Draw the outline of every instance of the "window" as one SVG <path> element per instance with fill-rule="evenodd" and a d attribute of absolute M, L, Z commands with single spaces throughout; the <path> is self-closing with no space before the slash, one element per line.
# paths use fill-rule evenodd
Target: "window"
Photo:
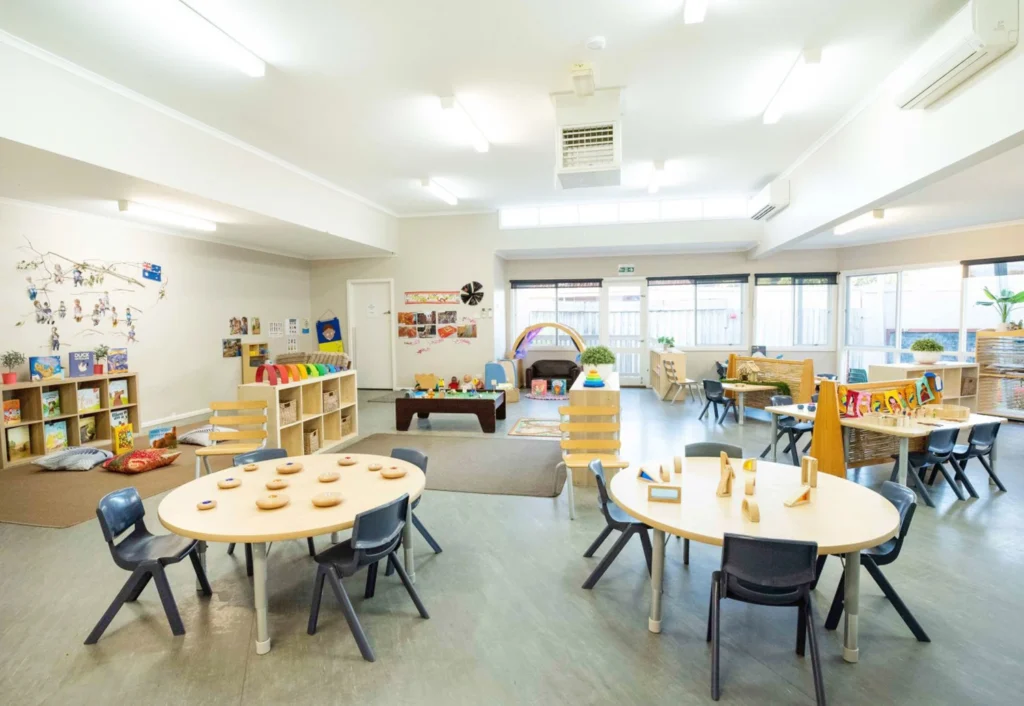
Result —
<path fill-rule="evenodd" d="M 962 267 L 954 266 L 909 270 L 902 273 L 900 304 L 900 330 L 899 349 L 908 352 L 900 354 L 900 362 L 913 362 L 913 355 L 908 351 L 915 340 L 928 337 L 937 340 L 949 354 L 942 357 L 947 360 L 957 360 L 960 340 Z"/>
<path fill-rule="evenodd" d="M 851 276 L 847 277 L 846 317 L 845 338 L 846 346 L 882 347 L 894 345 L 894 336 L 896 324 L 897 292 L 898 273 L 889 273 Z"/>
<path fill-rule="evenodd" d="M 682 277 L 648 277 L 648 331 L 652 345 L 661 336 L 673 336 L 677 347 L 741 346 L 743 342 L 743 304 L 745 300 L 745 287 L 750 275 L 737 275 Z"/>
<path fill-rule="evenodd" d="M 986 287 L 994 297 L 1008 296 L 1024 290 L 1024 256 L 1011 259 L 1006 259 L 964 262 L 965 312 L 966 343 L 965 350 L 971 352 L 975 351 L 975 334 L 980 329 L 993 328 L 1002 322 L 1001 308 L 985 292 Z M 1024 316 L 1024 303 L 1008 307 L 1008 321 L 1020 321 Z"/>
<path fill-rule="evenodd" d="M 837 273 L 805 273 L 801 274 L 755 275 L 756 319 L 756 333 L 755 344 L 770 347 L 828 346 L 831 339 L 830 323 Z"/>
<path fill-rule="evenodd" d="M 588 346 L 600 344 L 600 299 L 601 279 L 590 280 L 514 280 L 510 283 L 513 295 L 514 321 L 516 330 L 521 331 L 527 327 L 538 323 L 553 322 L 564 324 L 578 332 Z M 548 328 L 540 331 L 531 344 L 540 347 L 569 347 L 573 345 L 565 333 L 553 328 Z"/>

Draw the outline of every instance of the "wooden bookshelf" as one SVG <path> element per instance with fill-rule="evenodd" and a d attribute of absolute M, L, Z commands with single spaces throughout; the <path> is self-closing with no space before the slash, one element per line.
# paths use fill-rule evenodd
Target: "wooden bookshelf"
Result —
<path fill-rule="evenodd" d="M 981 412 L 1005 417 L 1018 421 L 1024 421 L 1024 331 L 978 331 L 976 342 L 976 358 L 980 367 L 980 375 L 978 399 L 978 408 Z"/>
<path fill-rule="evenodd" d="M 269 342 L 243 342 L 241 348 L 242 384 L 255 383 L 257 369 L 262 365 L 266 363 L 269 357 Z"/>
<path fill-rule="evenodd" d="M 979 365 L 972 363 L 946 362 L 941 361 L 933 364 L 904 363 L 898 364 L 870 365 L 868 369 L 869 382 L 894 381 L 919 378 L 927 372 L 931 372 L 943 380 L 942 396 L 946 402 L 968 407 L 973 411 L 979 411 L 977 402 L 979 379 Z"/>
<path fill-rule="evenodd" d="M 46 424 L 64 422 L 68 446 L 110 447 L 112 436 L 111 412 L 115 410 L 125 410 L 130 424 L 137 434 L 141 428 L 139 407 L 137 374 L 129 372 L 94 376 L 18 383 L 0 386 L 3 401 L 16 400 L 20 403 L 21 420 L 0 426 L 0 469 L 34 462 L 46 455 L 45 444 Z M 79 389 L 95 389 L 99 398 L 99 408 L 89 411 L 78 408 Z M 127 389 L 127 403 L 116 406 L 111 405 L 109 394 L 112 381 L 125 381 Z M 24 436 L 27 430 L 27 456 L 12 459 L 11 436 Z M 48 416 L 44 414 L 44 393 L 56 392 L 60 410 Z M 82 439 L 82 421 L 91 417 L 96 421 L 95 438 Z"/>

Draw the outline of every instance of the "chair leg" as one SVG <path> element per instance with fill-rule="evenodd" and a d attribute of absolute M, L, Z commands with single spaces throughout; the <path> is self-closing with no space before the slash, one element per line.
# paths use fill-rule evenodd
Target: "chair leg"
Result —
<path fill-rule="evenodd" d="M 344 615 L 354 638 L 364 659 L 370 662 L 375 662 L 375 655 L 372 648 L 355 612 L 350 599 L 334 567 L 326 566 L 326 578 L 341 606 Z"/>
<path fill-rule="evenodd" d="M 890 476 L 889 480 L 892 482 L 899 483 L 899 461 L 897 460 L 894 464 Z M 914 473 L 912 467 L 907 473 Z M 908 486 L 910 481 L 908 480 Z"/>
<path fill-rule="evenodd" d="M 415 514 L 414 512 L 412 515 L 412 521 L 414 526 L 419 532 L 431 547 L 436 554 L 442 553 L 442 549 Z"/>
<path fill-rule="evenodd" d="M 649 574 L 650 576 L 652 573 L 652 544 L 646 528 L 642 528 L 638 532 L 645 557 Z"/>
<path fill-rule="evenodd" d="M 799 455 L 797 449 L 797 443 L 800 437 L 793 432 L 788 432 L 789 442 L 789 447 L 791 454 L 792 461 L 794 466 L 800 466 Z"/>
<path fill-rule="evenodd" d="M 1005 487 L 994 471 L 987 456 L 978 456 L 979 461 L 980 461 L 991 479 L 1002 492 L 1007 492 Z"/>
<path fill-rule="evenodd" d="M 805 655 L 806 640 L 807 634 L 807 615 L 806 606 L 802 604 L 798 607 L 798 622 L 797 631 L 796 654 L 802 657 Z"/>
<path fill-rule="evenodd" d="M 806 454 L 808 453 L 812 445 L 813 440 L 813 436 L 806 444 L 803 449 L 803 453 Z"/>
<path fill-rule="evenodd" d="M 157 587 L 162 604 L 173 634 L 179 636 L 185 634 L 185 630 L 163 567 L 158 565 L 152 569 L 153 576 L 153 580 Z"/>
<path fill-rule="evenodd" d="M 99 621 L 87 637 L 84 644 L 88 645 L 95 644 L 118 612 L 123 603 L 127 602 L 128 598 L 138 590 L 138 586 L 147 583 L 150 577 L 149 568 L 140 566 L 134 570 L 113 600 Z"/>
<path fill-rule="evenodd" d="M 244 546 L 245 554 L 246 570 L 246 574 L 249 578 L 253 576 L 253 564 L 252 551 L 251 544 L 247 543 Z"/>
<path fill-rule="evenodd" d="M 613 546 L 609 553 L 605 555 L 597 567 L 586 580 L 582 587 L 585 589 L 592 589 L 631 538 L 633 533 L 627 530 L 623 532 Z"/>
<path fill-rule="evenodd" d="M 771 450 L 772 444 L 770 443 L 765 449 L 759 457 L 763 459 L 767 457 Z M 777 435 L 775 441 L 776 445 L 780 439 L 781 439 L 785 432 L 781 430 Z M 784 453 L 789 450 L 786 449 L 782 452 Z"/>
<path fill-rule="evenodd" d="M 149 583 L 149 582 L 152 577 L 151 573 L 146 572 L 138 583 L 136 587 L 125 600 L 125 602 L 135 602 Z"/>
<path fill-rule="evenodd" d="M 825 630 L 833 630 L 837 629 L 843 610 L 845 594 L 845 568 L 844 568 L 825 623 Z M 862 556 L 862 562 L 864 557 Z"/>
<path fill-rule="evenodd" d="M 938 463 L 936 466 L 943 476 L 949 485 L 954 491 L 958 499 L 962 501 L 966 501 L 966 498 L 956 481 L 952 473 L 947 469 L 943 463 Z"/>
<path fill-rule="evenodd" d="M 314 635 L 316 631 L 326 571 L 325 565 L 318 565 L 313 591 L 307 629 L 308 635 Z"/>
<path fill-rule="evenodd" d="M 690 541 L 688 538 L 684 538 L 683 555 L 684 565 L 688 566 L 690 562 Z"/>
<path fill-rule="evenodd" d="M 862 556 L 862 563 L 870 575 L 892 604 L 918 641 L 925 642 L 930 642 L 930 638 L 920 625 L 870 556 Z"/>
<path fill-rule="evenodd" d="M 809 594 L 806 598 L 806 605 L 804 609 L 806 616 L 807 637 L 810 645 L 812 664 L 812 671 L 814 679 L 816 698 L 816 703 L 820 706 L 825 706 L 826 700 L 821 663 L 817 638 L 815 631 L 813 611 L 813 603 Z"/>
<path fill-rule="evenodd" d="M 375 587 L 379 562 L 374 562 L 368 566 L 367 572 L 367 576 L 364 593 L 364 599 L 371 599 L 375 594 Z"/>
<path fill-rule="evenodd" d="M 708 399 L 705 404 L 699 416 L 698 415 L 698 420 L 702 420 L 707 415 L 709 408 L 712 404 L 712 400 Z M 717 408 L 716 410 L 716 417 L 717 415 Z"/>
<path fill-rule="evenodd" d="M 828 556 L 823 554 L 818 556 L 816 564 L 815 581 L 810 585 L 811 590 L 816 589 L 817 584 L 822 572 Z"/>
<path fill-rule="evenodd" d="M 188 554 L 192 564 L 203 595 L 208 596 L 212 595 L 212 590 L 206 574 L 197 551 L 193 550 Z"/>
<path fill-rule="evenodd" d="M 730 400 L 728 407 L 731 407 L 733 414 L 735 422 L 739 423 L 738 408 L 734 400 Z"/>
<path fill-rule="evenodd" d="M 951 457 L 950 462 L 954 471 L 954 478 L 958 481 L 962 482 L 968 493 L 972 497 L 976 499 L 980 497 L 970 480 L 964 472 L 960 464 L 955 457 Z"/>
<path fill-rule="evenodd" d="M 429 619 L 429 614 L 422 601 L 414 585 L 403 567 L 399 562 L 395 552 L 391 552 L 388 556 L 388 563 L 392 565 L 397 572 L 402 582 L 414 603 L 421 617 L 425 619 Z"/>
<path fill-rule="evenodd" d="M 598 536 L 587 549 L 583 556 L 587 558 L 592 557 L 612 531 L 612 527 L 606 525 Z"/>
<path fill-rule="evenodd" d="M 227 553 L 229 556 L 234 554 L 236 543 L 233 542 L 228 545 Z"/>
<path fill-rule="evenodd" d="M 721 611 L 721 580 L 715 580 L 718 576 L 717 571 L 713 577 L 711 629 L 712 633 L 712 684 L 711 693 L 713 701 L 718 701 L 720 697 L 720 633 Z"/>

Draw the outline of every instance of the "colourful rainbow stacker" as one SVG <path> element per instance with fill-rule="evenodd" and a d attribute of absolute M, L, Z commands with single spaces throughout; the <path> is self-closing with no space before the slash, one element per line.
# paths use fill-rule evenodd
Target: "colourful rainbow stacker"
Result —
<path fill-rule="evenodd" d="M 584 387 L 593 388 L 597 388 L 604 387 L 605 385 L 596 368 L 592 368 L 588 373 L 584 382 Z"/>

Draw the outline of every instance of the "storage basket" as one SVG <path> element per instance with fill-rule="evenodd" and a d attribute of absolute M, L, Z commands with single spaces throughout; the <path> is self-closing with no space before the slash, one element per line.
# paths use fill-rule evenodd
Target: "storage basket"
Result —
<path fill-rule="evenodd" d="M 314 429 L 312 430 L 308 430 L 303 432 L 304 453 L 308 455 L 315 453 L 320 449 L 318 430 Z"/>
<path fill-rule="evenodd" d="M 354 420 L 352 416 L 343 416 L 341 422 L 341 432 L 343 437 L 346 437 L 354 432 Z"/>
<path fill-rule="evenodd" d="M 335 391 L 325 391 L 323 394 L 323 409 L 324 413 L 335 411 L 340 407 L 338 395 Z"/>
<path fill-rule="evenodd" d="M 279 402 L 279 426 L 281 426 L 292 423 L 297 422 L 297 404 L 296 400 L 288 400 Z"/>

